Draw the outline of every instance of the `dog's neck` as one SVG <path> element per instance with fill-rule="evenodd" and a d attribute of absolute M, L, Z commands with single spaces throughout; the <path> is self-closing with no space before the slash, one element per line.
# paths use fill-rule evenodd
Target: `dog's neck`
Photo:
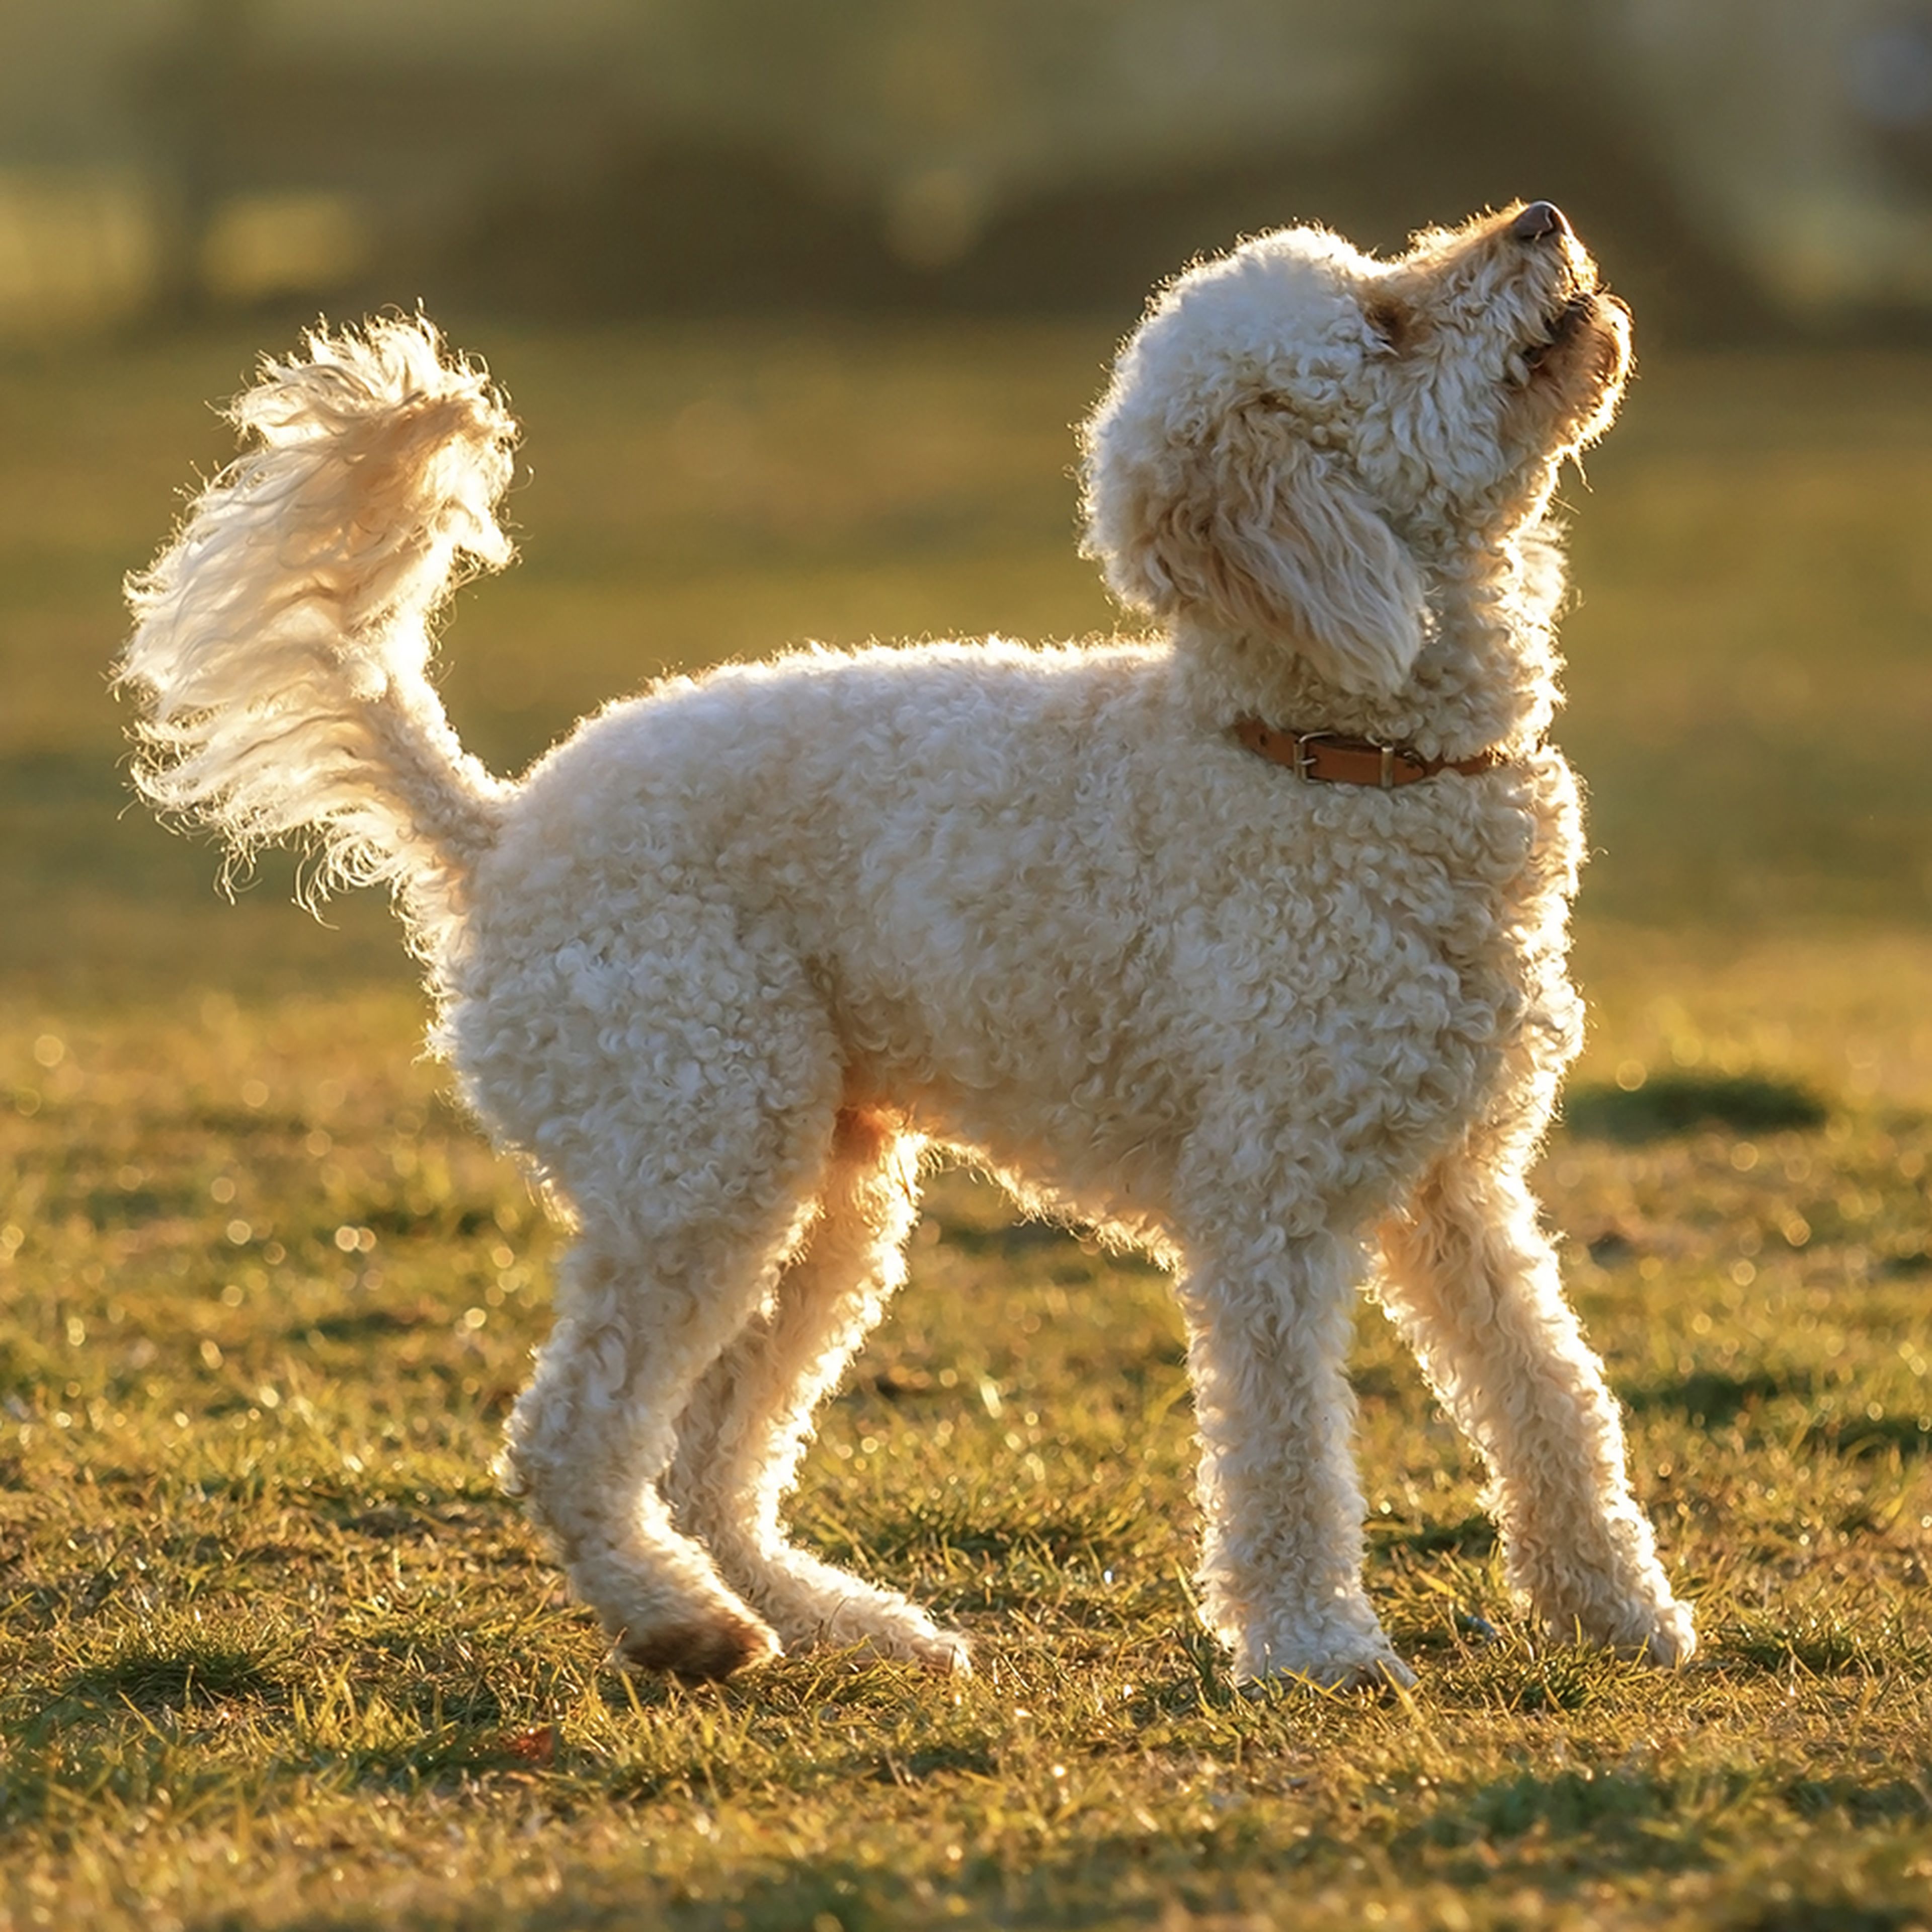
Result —
<path fill-rule="evenodd" d="M 1430 571 L 1430 631 L 1408 679 L 1386 698 L 1348 692 L 1316 670 L 1291 638 L 1258 635 L 1219 624 L 1208 614 L 1183 614 L 1172 627 L 1178 664 L 1190 706 L 1208 728 L 1220 732 L 1246 716 L 1292 732 L 1321 732 L 1412 747 L 1425 756 L 1460 758 L 1493 748 L 1511 756 L 1529 750 L 1546 735 L 1560 698 L 1552 618 L 1562 586 L 1561 560 L 1552 537 L 1541 530 L 1518 538 L 1506 551 L 1488 550 Z"/>

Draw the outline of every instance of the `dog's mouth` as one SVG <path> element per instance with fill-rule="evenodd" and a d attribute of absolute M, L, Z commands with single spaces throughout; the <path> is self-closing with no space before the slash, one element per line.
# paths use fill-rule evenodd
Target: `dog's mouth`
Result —
<path fill-rule="evenodd" d="M 1527 380 L 1531 380 L 1586 329 L 1598 314 L 1599 296 L 1594 287 L 1578 287 L 1570 292 L 1563 302 L 1544 319 L 1540 333 L 1522 346 L 1517 352 Z"/>
<path fill-rule="evenodd" d="M 1546 321 L 1544 339 L 1529 344 L 1523 351 L 1525 363 L 1533 370 L 1540 366 L 1552 351 L 1572 339 L 1594 314 L 1597 302 L 1594 291 L 1579 291 L 1570 296 Z"/>

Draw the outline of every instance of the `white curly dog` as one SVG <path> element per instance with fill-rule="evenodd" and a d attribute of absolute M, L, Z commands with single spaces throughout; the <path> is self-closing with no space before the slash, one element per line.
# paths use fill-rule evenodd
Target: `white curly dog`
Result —
<path fill-rule="evenodd" d="M 630 1661 L 704 1678 L 820 1641 L 963 1669 L 965 1644 L 905 1598 L 834 1568 L 788 1541 L 778 1515 L 820 1401 L 902 1281 L 922 1146 L 968 1150 L 1028 1203 L 1145 1248 L 1172 1268 L 1186 1323 L 1200 1438 L 1203 1606 L 1242 1677 L 1409 1682 L 1366 1598 L 1346 1355 L 1357 1287 L 1370 1279 L 1490 1470 L 1510 1575 L 1549 1631 L 1678 1663 L 1695 1642 L 1627 1482 L 1618 1412 L 1569 1309 L 1524 1175 L 1580 1033 L 1564 952 L 1580 842 L 1577 788 L 1544 735 L 1558 698 L 1550 627 L 1561 574 L 1546 511 L 1559 464 L 1609 424 L 1628 368 L 1628 320 L 1558 212 L 1538 202 L 1429 234 L 1386 261 L 1315 227 L 1268 234 L 1189 270 L 1155 297 L 1084 434 L 1087 544 L 1121 600 L 1159 621 L 1149 638 L 1040 650 L 1001 640 L 801 654 L 669 682 L 592 717 L 514 784 L 490 777 L 459 748 L 428 678 L 431 618 L 466 562 L 498 566 L 514 424 L 489 382 L 417 318 L 314 335 L 233 406 L 248 442 L 130 593 L 138 623 L 118 674 L 145 700 L 140 783 L 160 808 L 217 827 L 237 851 L 308 828 L 334 879 L 392 884 L 439 1003 L 436 1039 L 478 1114 L 532 1168 L 574 1239 L 557 1282 L 555 1328 L 510 1423 L 504 1468 Z"/>

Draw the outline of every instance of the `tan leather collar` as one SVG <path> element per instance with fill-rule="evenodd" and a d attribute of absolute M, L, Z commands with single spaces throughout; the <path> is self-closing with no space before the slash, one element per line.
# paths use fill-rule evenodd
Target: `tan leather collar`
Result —
<path fill-rule="evenodd" d="M 1306 780 L 1395 789 L 1448 772 L 1472 776 L 1496 769 L 1510 761 L 1504 754 L 1494 748 L 1458 760 L 1425 757 L 1410 747 L 1343 737 L 1324 732 L 1298 734 L 1265 724 L 1257 718 L 1246 716 L 1231 727 L 1231 734 L 1244 748 L 1268 760 L 1289 769 Z"/>

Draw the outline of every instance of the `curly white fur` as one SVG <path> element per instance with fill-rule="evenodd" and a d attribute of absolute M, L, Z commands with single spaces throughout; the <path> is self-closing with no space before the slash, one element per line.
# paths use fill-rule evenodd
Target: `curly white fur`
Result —
<path fill-rule="evenodd" d="M 494 562 L 511 424 L 494 394 L 418 321 L 314 338 L 238 406 L 255 446 L 207 492 L 134 597 L 140 622 L 121 674 L 148 701 L 143 787 L 164 807 L 214 824 L 238 845 L 314 826 L 335 873 L 395 882 L 442 1004 L 438 1037 L 481 1117 L 533 1166 L 574 1228 L 552 1337 L 511 1423 L 505 1468 L 552 1533 L 569 1576 L 638 1664 L 706 1676 L 824 1639 L 961 1668 L 965 1647 L 911 1604 L 794 1549 L 778 1520 L 814 1412 L 901 1281 L 922 1144 L 969 1149 L 1027 1199 L 1150 1249 L 1177 1270 L 1198 1401 L 1205 1610 L 1244 1676 L 1294 1673 L 1324 1683 L 1406 1678 L 1365 1598 L 1345 1358 L 1352 1294 L 1369 1275 L 1490 1466 L 1510 1573 L 1549 1629 L 1675 1662 L 1694 1643 L 1625 1480 L 1618 1412 L 1568 1307 L 1523 1176 L 1580 1035 L 1564 950 L 1580 840 L 1576 785 L 1544 736 L 1557 698 L 1550 620 L 1561 574 L 1545 512 L 1558 463 L 1608 424 L 1628 366 L 1626 321 L 1568 228 L 1533 210 L 1482 218 L 1382 262 L 1313 229 L 1268 235 L 1182 276 L 1151 304 L 1085 435 L 1088 544 L 1119 595 L 1160 620 L 1153 640 L 1039 650 L 1000 641 L 802 656 L 670 683 L 591 719 L 513 788 L 488 779 L 455 746 L 425 677 L 428 620 L 463 555 Z M 1229 739 L 1241 717 L 1506 761 L 1388 792 L 1304 781 Z"/>
<path fill-rule="evenodd" d="M 387 881 L 407 893 L 419 936 L 452 920 L 463 880 L 494 840 L 500 787 L 458 746 L 428 676 L 432 622 L 467 561 L 500 568 L 512 554 L 494 511 L 510 478 L 514 424 L 480 370 L 446 356 L 435 329 L 419 320 L 373 321 L 360 335 L 309 334 L 305 360 L 265 364 L 262 379 L 227 412 L 254 445 L 200 494 L 172 545 L 128 588 L 138 624 L 118 674 L 146 699 L 136 782 L 158 808 L 215 827 L 239 857 L 289 832 L 314 831 L 322 860 L 314 885 Z"/>

